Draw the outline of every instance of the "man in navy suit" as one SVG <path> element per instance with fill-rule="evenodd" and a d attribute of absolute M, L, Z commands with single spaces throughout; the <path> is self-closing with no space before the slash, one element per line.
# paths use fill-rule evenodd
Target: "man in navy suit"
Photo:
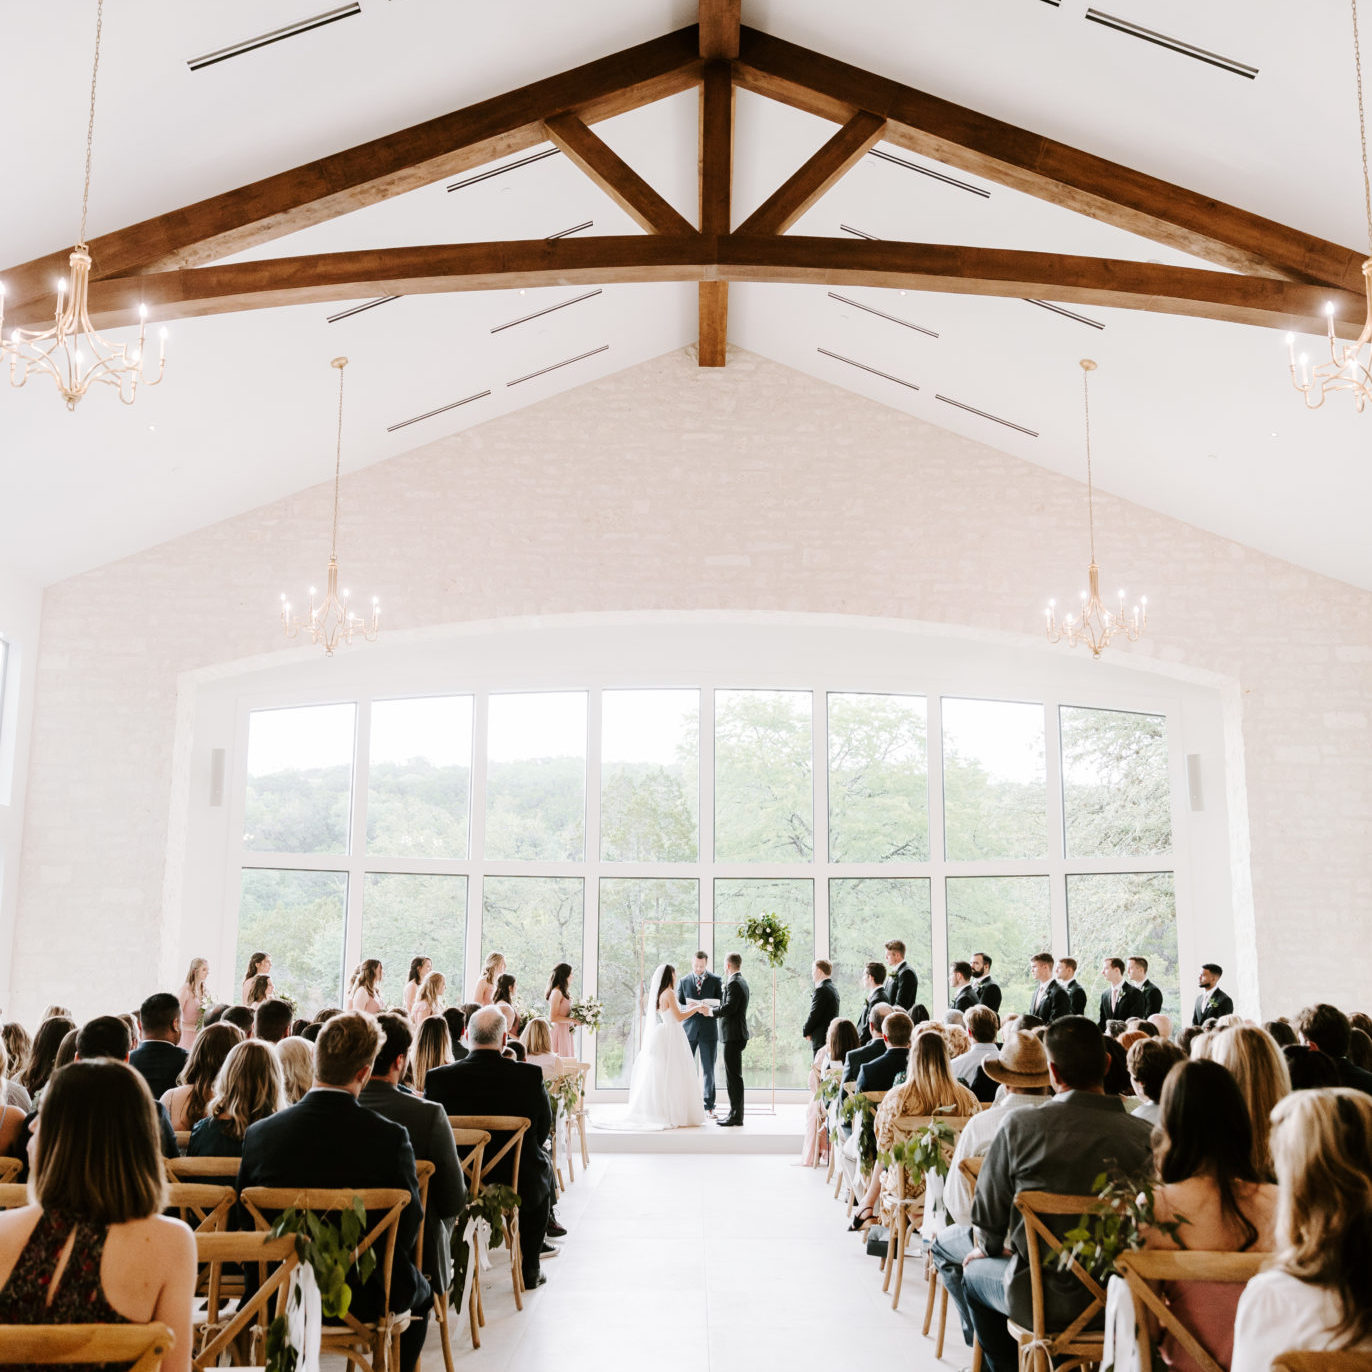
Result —
<path fill-rule="evenodd" d="M 910 1053 L 910 1043 L 913 1031 L 913 1020 L 903 1011 L 893 1009 L 882 1022 L 882 1033 L 886 1048 L 882 1054 L 859 1069 L 856 1080 L 857 1092 L 892 1089 L 897 1075 L 907 1071 Z"/>
<path fill-rule="evenodd" d="M 896 1009 L 888 1003 L 883 1001 L 873 1006 L 870 1018 L 870 1026 L 873 1036 L 867 1043 L 849 1051 L 844 1061 L 843 1082 L 855 1082 L 862 1067 L 880 1057 L 886 1050 L 883 1029 L 885 1018 Z"/>
<path fill-rule="evenodd" d="M 423 1346 L 432 1296 L 429 1283 L 414 1264 L 416 1241 L 423 1214 L 418 1191 L 414 1154 L 406 1128 L 359 1105 L 358 1098 L 370 1075 L 381 1037 L 374 1018 L 359 1011 L 336 1015 L 324 1025 L 316 1041 L 314 1086 L 298 1104 L 251 1125 L 245 1132 L 238 1187 L 390 1188 L 408 1191 L 411 1199 L 398 1221 L 390 1294 L 391 1312 L 411 1311 L 413 1317 L 400 1340 L 400 1372 L 413 1372 Z M 352 1313 L 364 1321 L 380 1315 L 381 1283 L 375 1274 L 365 1285 L 353 1287 Z"/>
<path fill-rule="evenodd" d="M 719 1021 L 712 1016 L 697 1014 L 685 1021 L 683 1026 L 693 1054 L 700 1058 L 704 1084 L 704 1107 L 707 1114 L 714 1113 L 716 1098 L 715 1070 L 718 1046 Z M 722 1000 L 722 983 L 718 976 L 709 971 L 707 953 L 699 950 L 695 955 L 692 974 L 679 978 L 677 991 L 679 1003 L 684 1007 L 689 1000 Z"/>
<path fill-rule="evenodd" d="M 1068 994 L 1072 1015 L 1084 1015 L 1087 1000 L 1087 993 L 1076 977 L 1078 965 L 1076 958 L 1063 957 L 1058 960 L 1055 971 L 1059 983 Z"/>

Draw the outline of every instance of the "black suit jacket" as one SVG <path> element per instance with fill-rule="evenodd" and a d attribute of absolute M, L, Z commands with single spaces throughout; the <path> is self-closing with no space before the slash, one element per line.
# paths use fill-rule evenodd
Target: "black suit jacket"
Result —
<path fill-rule="evenodd" d="M 991 978 L 979 985 L 974 983 L 973 988 L 979 1002 L 999 1014 L 1002 1000 L 1002 989 Z"/>
<path fill-rule="evenodd" d="M 187 1051 L 172 1043 L 159 1040 L 149 1040 L 140 1044 L 130 1055 L 128 1061 L 146 1080 L 156 1101 L 177 1084 L 177 1079 L 189 1059 Z"/>
<path fill-rule="evenodd" d="M 916 972 L 906 963 L 902 962 L 897 968 L 888 973 L 888 978 L 884 988 L 891 1003 L 908 1012 L 912 1011 L 918 999 L 918 978 Z"/>
<path fill-rule="evenodd" d="M 724 983 L 721 1007 L 713 1013 L 720 1023 L 720 1036 L 723 1043 L 728 1044 L 737 1042 L 746 1045 L 749 1038 L 747 1019 L 750 994 L 748 985 L 740 973 L 732 973 Z"/>
<path fill-rule="evenodd" d="M 953 1001 L 952 1008 L 965 1013 L 972 1008 L 981 1003 L 973 987 L 969 983 L 957 988 Z"/>
<path fill-rule="evenodd" d="M 907 1070 L 910 1052 L 909 1048 L 886 1048 L 881 1055 L 861 1067 L 856 1079 L 858 1091 L 874 1091 L 891 1089 L 898 1074 Z"/>
<path fill-rule="evenodd" d="M 1203 1025 L 1206 1020 L 1233 1014 L 1233 1000 L 1221 990 L 1213 991 L 1203 991 L 1196 999 L 1192 1022 L 1193 1026 Z"/>
<path fill-rule="evenodd" d="M 1160 1013 L 1163 1007 L 1164 997 L 1162 990 L 1146 978 L 1138 987 L 1143 996 L 1145 1008 L 1144 1017 Z"/>
<path fill-rule="evenodd" d="M 1065 987 L 1071 1006 L 1071 1014 L 1076 1015 L 1083 1015 L 1087 1004 L 1087 993 L 1077 979 L 1073 978 Z"/>
<path fill-rule="evenodd" d="M 1047 1023 L 1072 1013 L 1069 995 L 1058 982 L 1051 979 L 1040 987 L 1036 987 L 1030 1004 L 1030 1013 L 1037 1015 Z"/>
<path fill-rule="evenodd" d="M 812 1050 L 817 1054 L 825 1045 L 829 1024 L 840 1015 L 840 1002 L 838 994 L 831 980 L 826 978 L 815 987 L 808 1016 L 801 1032 L 809 1038 Z"/>
<path fill-rule="evenodd" d="M 678 977 L 677 997 L 680 1004 L 684 1007 L 689 999 L 704 1000 L 723 1000 L 722 980 L 715 974 L 707 970 L 700 979 L 699 986 L 694 972 Z M 684 1022 L 683 1026 L 689 1043 L 694 1047 L 699 1043 L 708 1047 L 718 1044 L 719 1022 L 713 1015 L 696 1014 Z"/>
<path fill-rule="evenodd" d="M 884 985 L 869 994 L 861 1009 L 858 1022 L 859 1040 L 860 1044 L 865 1044 L 871 1041 L 872 1035 L 869 1019 L 873 1005 L 881 1003 L 889 1003 L 889 997 Z"/>
<path fill-rule="evenodd" d="M 1144 1017 L 1144 1001 L 1141 993 L 1129 981 L 1122 981 L 1118 988 L 1118 1000 L 1113 1010 L 1110 1005 L 1112 992 L 1110 988 L 1101 993 L 1099 1027 L 1104 1032 L 1107 1022 L 1112 1019 L 1124 1021 L 1132 1017 Z"/>
<path fill-rule="evenodd" d="M 845 1059 L 843 1078 L 844 1082 L 856 1082 L 859 1073 L 865 1065 L 878 1059 L 886 1050 L 884 1039 L 879 1038 L 870 1040 L 867 1044 L 850 1051 Z"/>
<path fill-rule="evenodd" d="M 413 1151 L 406 1129 L 364 1108 L 346 1091 L 313 1088 L 299 1103 L 250 1126 L 245 1134 L 238 1176 L 240 1187 L 393 1188 L 409 1191 L 411 1198 L 399 1221 L 392 1273 L 391 1310 L 401 1311 L 420 1307 L 429 1297 L 429 1284 L 414 1265 L 415 1244 L 422 1218 Z M 375 1276 L 364 1287 L 354 1287 L 358 1317 L 366 1318 L 380 1310 L 380 1281 Z"/>

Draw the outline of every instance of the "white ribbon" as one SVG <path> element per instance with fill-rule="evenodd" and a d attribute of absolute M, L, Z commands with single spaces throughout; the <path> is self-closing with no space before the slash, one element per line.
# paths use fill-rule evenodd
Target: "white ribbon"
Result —
<path fill-rule="evenodd" d="M 490 1223 L 483 1218 L 469 1216 L 464 1225 L 462 1239 L 469 1247 L 468 1259 L 463 1282 L 461 1309 L 467 1312 L 470 1308 L 469 1303 L 472 1298 L 472 1290 L 478 1267 L 482 1272 L 491 1268 L 492 1262 L 489 1255 Z"/>
<path fill-rule="evenodd" d="M 1104 1344 L 1102 1367 L 1114 1367 L 1114 1372 L 1140 1372 L 1137 1323 L 1138 1317 L 1132 1290 L 1124 1280 L 1112 1274 L 1107 1285 Z"/>
<path fill-rule="evenodd" d="M 319 1372 L 319 1364 L 322 1328 L 321 1298 L 313 1268 L 307 1263 L 300 1263 L 293 1270 L 290 1296 L 287 1302 L 287 1340 L 297 1355 L 297 1372 Z"/>

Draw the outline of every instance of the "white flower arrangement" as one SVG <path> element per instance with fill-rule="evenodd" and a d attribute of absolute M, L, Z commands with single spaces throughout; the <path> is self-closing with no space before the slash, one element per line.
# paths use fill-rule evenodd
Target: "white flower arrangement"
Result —
<path fill-rule="evenodd" d="M 584 1000 L 574 1001 L 569 1008 L 568 1017 L 573 1023 L 595 1032 L 601 1027 L 604 1017 L 604 1006 L 602 1001 L 589 998 Z"/>
<path fill-rule="evenodd" d="M 784 965 L 790 942 L 791 930 L 774 912 L 750 917 L 738 926 L 737 936 L 761 953 L 771 967 L 778 968 Z"/>

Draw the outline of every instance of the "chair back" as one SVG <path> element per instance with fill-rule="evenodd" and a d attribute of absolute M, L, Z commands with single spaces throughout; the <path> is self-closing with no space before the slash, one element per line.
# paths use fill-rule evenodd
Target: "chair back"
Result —
<path fill-rule="evenodd" d="M 23 1160 L 19 1158 L 7 1157 L 0 1157 L 0 1184 L 12 1183 L 19 1175 L 23 1168 Z"/>
<path fill-rule="evenodd" d="M 240 1159 L 230 1156 L 226 1157 L 190 1157 L 164 1158 L 163 1165 L 169 1180 L 173 1183 L 206 1183 L 228 1185 L 230 1177 L 236 1181 Z"/>
<path fill-rule="evenodd" d="M 1051 1261 L 1056 1269 L 1059 1256 L 1064 1252 L 1064 1241 L 1044 1221 L 1045 1217 L 1082 1216 L 1099 1204 L 1096 1195 L 1076 1195 L 1038 1191 L 1021 1191 L 1015 1197 L 1014 1204 L 1024 1218 L 1026 1245 L 1031 1282 L 1034 1341 L 1054 1357 L 1060 1349 L 1082 1336 L 1096 1317 L 1104 1314 L 1106 1292 L 1090 1272 L 1073 1259 L 1066 1267 L 1082 1286 L 1089 1297 L 1088 1303 L 1065 1330 L 1047 1332 L 1043 1275 L 1045 1262 Z"/>
<path fill-rule="evenodd" d="M 168 1205 L 178 1211 L 179 1218 L 197 1232 L 213 1232 L 225 1228 L 237 1194 L 232 1186 L 174 1182 L 168 1188 Z"/>
<path fill-rule="evenodd" d="M 30 1204 L 26 1185 L 14 1182 L 0 1183 L 0 1211 L 18 1208 Z"/>
<path fill-rule="evenodd" d="M 479 1178 L 484 1186 L 492 1180 L 494 1171 L 506 1157 L 512 1154 L 512 1184 L 517 1186 L 521 1163 L 523 1142 L 531 1122 L 527 1117 L 492 1115 L 484 1116 L 449 1116 L 449 1123 L 455 1129 L 481 1130 L 490 1135 L 493 1143 L 502 1135 L 507 1135 L 494 1152 L 484 1153 Z"/>
<path fill-rule="evenodd" d="M 453 1133 L 454 1141 L 460 1164 L 464 1172 L 469 1198 L 474 1200 L 479 1194 L 485 1148 L 491 1143 L 491 1135 L 488 1131 L 463 1127 L 460 1122 L 462 1117 L 449 1117 L 449 1123 Z"/>
<path fill-rule="evenodd" d="M 423 1271 L 424 1235 L 427 1219 L 427 1201 L 430 1184 L 436 1170 L 435 1164 L 425 1160 L 416 1160 L 417 1188 L 421 1205 L 421 1217 L 416 1238 L 415 1256 L 414 1260 L 416 1268 Z"/>
<path fill-rule="evenodd" d="M 250 1326 L 271 1324 L 270 1304 L 275 1296 L 278 1314 L 284 1313 L 287 1288 L 297 1262 L 295 1238 L 289 1235 L 275 1240 L 259 1232 L 196 1232 L 197 1264 L 207 1278 L 206 1339 L 191 1361 L 195 1371 L 217 1367 L 220 1357 Z M 223 1269 L 224 1264 L 257 1264 L 262 1276 L 254 1292 L 242 1294 L 235 1288 L 238 1305 L 231 1317 L 221 1322 L 220 1313 L 224 1302 Z M 265 1275 L 268 1265 L 274 1266 L 270 1276 Z"/>
<path fill-rule="evenodd" d="M 946 1125 L 953 1133 L 955 1139 L 959 1136 L 971 1117 L 936 1113 L 932 1114 L 899 1116 L 893 1123 L 893 1129 L 898 1139 L 907 1140 L 916 1133 L 936 1123 Z"/>
<path fill-rule="evenodd" d="M 188 1146 L 190 1141 L 191 1131 L 187 1130 L 178 1130 L 174 1132 L 174 1137 L 178 1150 L 184 1154 L 185 1150 Z"/>
<path fill-rule="evenodd" d="M 862 1093 L 866 1098 L 874 1104 L 880 1104 L 884 1099 L 888 1093 L 886 1090 L 869 1090 Z"/>
<path fill-rule="evenodd" d="M 969 1196 L 974 1196 L 979 1173 L 984 1163 L 984 1157 L 963 1158 L 959 1164 L 959 1169 L 967 1183 Z"/>
<path fill-rule="evenodd" d="M 1328 1351 L 1300 1350 L 1283 1353 L 1273 1360 L 1271 1372 L 1372 1372 L 1372 1352 L 1348 1350 Z"/>
<path fill-rule="evenodd" d="M 0 1326 L 0 1366 L 23 1365 L 103 1364 L 112 1363 L 127 1366 L 130 1372 L 156 1372 L 176 1341 L 172 1332 L 165 1324 L 92 1324 L 12 1325 Z"/>

